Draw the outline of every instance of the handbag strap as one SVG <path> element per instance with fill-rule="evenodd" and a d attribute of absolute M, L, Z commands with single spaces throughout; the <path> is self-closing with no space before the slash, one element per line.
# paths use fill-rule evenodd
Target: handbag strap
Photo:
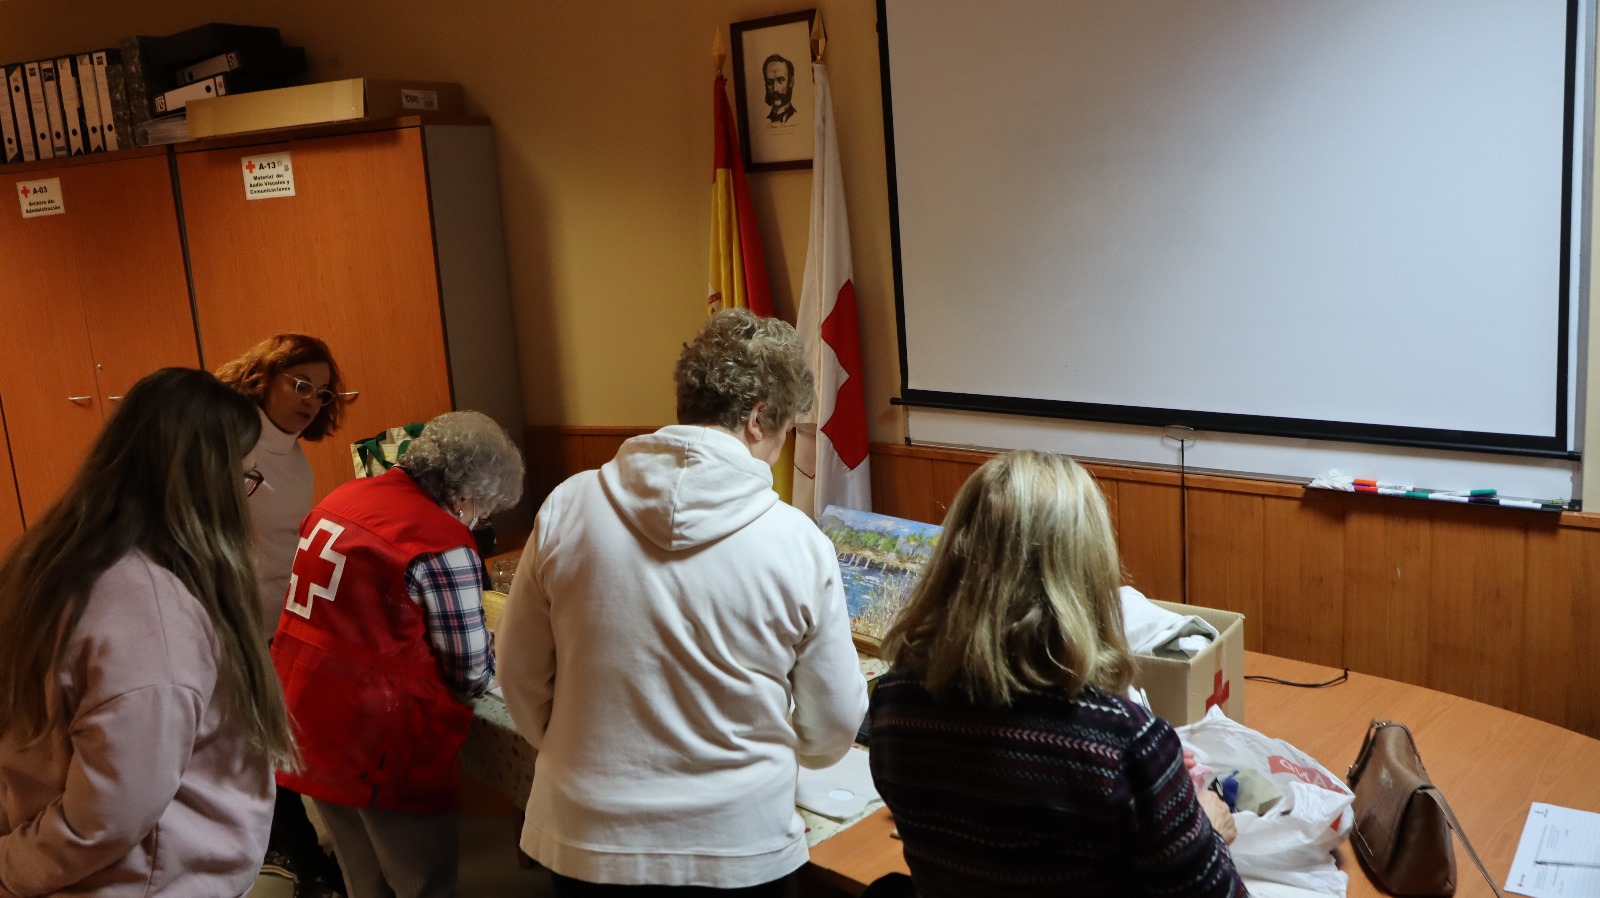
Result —
<path fill-rule="evenodd" d="M 1428 794 L 1435 800 L 1443 812 L 1451 829 L 1459 839 L 1471 859 L 1497 898 L 1504 898 L 1474 849 L 1464 830 L 1443 794 L 1436 786 L 1427 785 L 1418 790 Z"/>

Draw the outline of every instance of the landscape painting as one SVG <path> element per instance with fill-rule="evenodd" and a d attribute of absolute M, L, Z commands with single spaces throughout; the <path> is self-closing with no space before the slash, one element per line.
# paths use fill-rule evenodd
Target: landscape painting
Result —
<path fill-rule="evenodd" d="M 942 527 L 864 511 L 828 506 L 819 521 L 820 528 L 831 538 L 838 556 L 853 630 L 858 642 L 870 647 L 879 642 L 904 603 L 939 537 Z"/>

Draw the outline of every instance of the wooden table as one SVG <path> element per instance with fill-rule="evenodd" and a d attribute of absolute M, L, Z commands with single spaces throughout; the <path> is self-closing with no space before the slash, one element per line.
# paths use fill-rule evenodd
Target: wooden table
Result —
<path fill-rule="evenodd" d="M 1346 683 L 1321 689 L 1305 689 L 1251 681 L 1246 686 L 1246 724 L 1268 735 L 1287 740 L 1342 777 L 1354 760 L 1371 718 L 1396 720 L 1410 725 L 1431 777 L 1448 798 L 1498 885 L 1505 882 L 1531 802 L 1539 801 L 1600 812 L 1600 741 L 1501 709 L 1409 684 L 1353 673 Z M 907 870 L 886 811 L 882 811 L 812 848 L 811 863 L 819 878 L 854 895 L 883 873 Z M 1245 672 L 1303 682 L 1320 682 L 1337 675 L 1340 671 L 1247 651 Z M 1351 898 L 1382 897 L 1345 845 L 1338 853 L 1339 865 L 1349 874 Z M 1492 894 L 1458 845 L 1458 891 L 1461 898 Z"/>

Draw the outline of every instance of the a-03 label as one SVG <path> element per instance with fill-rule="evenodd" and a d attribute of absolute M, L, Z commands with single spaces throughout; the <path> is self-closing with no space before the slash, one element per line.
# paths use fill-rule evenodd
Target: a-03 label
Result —
<path fill-rule="evenodd" d="M 23 219 L 28 218 L 66 213 L 59 177 L 46 179 L 16 182 L 16 190 Z"/>
<path fill-rule="evenodd" d="M 247 199 L 252 200 L 295 196 L 295 184 L 289 151 L 264 155 L 246 156 L 241 158 L 241 167 Z"/>

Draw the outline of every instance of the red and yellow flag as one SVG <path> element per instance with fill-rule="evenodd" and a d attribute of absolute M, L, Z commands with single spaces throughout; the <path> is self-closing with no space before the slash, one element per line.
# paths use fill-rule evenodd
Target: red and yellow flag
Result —
<path fill-rule="evenodd" d="M 714 84 L 714 177 L 713 181 L 708 303 L 708 314 L 724 308 L 747 308 L 758 315 L 772 316 L 772 305 L 766 265 L 726 91 L 726 79 L 719 74 Z"/>

